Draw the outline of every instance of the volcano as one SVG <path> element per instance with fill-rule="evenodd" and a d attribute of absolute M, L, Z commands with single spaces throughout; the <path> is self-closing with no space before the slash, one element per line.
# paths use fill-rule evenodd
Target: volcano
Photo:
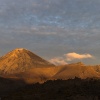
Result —
<path fill-rule="evenodd" d="M 12 74 L 26 71 L 31 68 L 46 67 L 54 66 L 54 65 L 38 56 L 30 51 L 26 49 L 22 48 L 18 48 L 14 50 L 13 50 L 0 58 L 0 74 Z"/>

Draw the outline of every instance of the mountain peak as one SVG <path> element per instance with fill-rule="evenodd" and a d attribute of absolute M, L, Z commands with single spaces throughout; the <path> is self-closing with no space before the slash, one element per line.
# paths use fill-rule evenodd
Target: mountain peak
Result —
<path fill-rule="evenodd" d="M 12 52 L 22 52 L 29 51 L 30 53 L 30 51 L 24 48 L 17 48 L 13 50 L 10 52 L 14 51 Z"/>
<path fill-rule="evenodd" d="M 19 51 L 27 50 L 28 49 L 21 48 L 17 48 L 14 50 Z"/>
<path fill-rule="evenodd" d="M 37 67 L 54 66 L 54 65 L 45 60 L 32 52 L 26 49 L 22 48 L 18 48 L 16 49 L 15 49 L 11 51 L 5 55 L 0 58 L 0 73 L 12 74 L 14 73 L 23 72 L 31 68 Z"/>
<path fill-rule="evenodd" d="M 24 55 L 22 54 L 26 54 L 31 51 L 29 51 L 29 50 L 22 48 L 17 48 L 9 52 L 5 55 L 2 57 L 0 58 L 9 57 L 18 57 Z M 31 52 L 31 53 L 32 53 L 33 52 Z"/>

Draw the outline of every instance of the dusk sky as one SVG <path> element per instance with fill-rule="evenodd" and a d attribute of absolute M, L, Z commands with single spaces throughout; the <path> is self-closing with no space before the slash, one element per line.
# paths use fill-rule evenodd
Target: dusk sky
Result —
<path fill-rule="evenodd" d="M 61 64 L 65 63 L 70 63 L 74 62 L 81 61 L 87 64 L 100 64 L 100 0 L 0 0 L 0 56 L 1 56 L 15 48 L 24 48 L 28 49 L 37 54 L 45 59 L 55 63 L 61 63 Z"/>

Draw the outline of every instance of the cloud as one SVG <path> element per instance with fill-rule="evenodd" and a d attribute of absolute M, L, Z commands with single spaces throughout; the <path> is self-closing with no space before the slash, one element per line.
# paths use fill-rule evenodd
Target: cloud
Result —
<path fill-rule="evenodd" d="M 54 64 L 57 65 L 64 65 L 68 64 L 69 61 L 72 61 L 77 59 L 81 59 L 94 58 L 91 54 L 80 54 L 73 52 L 72 53 L 68 53 L 63 55 L 63 57 L 56 57 L 50 60 L 49 61 Z"/>
<path fill-rule="evenodd" d="M 47 59 L 63 55 L 65 51 L 70 52 L 74 51 L 81 52 L 91 52 L 97 58 L 96 61 L 89 59 L 89 62 L 86 58 L 86 63 L 99 64 L 100 63 L 99 59 L 100 59 L 100 30 L 100 20 L 99 22 L 100 16 L 100 0 L 0 0 L 0 43 L 1 49 L 2 49 L 0 53 L 4 54 L 4 51 L 7 52 L 12 49 L 18 47 L 24 47 L 32 50 L 36 50 L 36 53 L 38 53 Z M 63 56 L 64 60 L 65 59 L 67 57 Z M 74 60 L 77 58 L 73 59 Z"/>
<path fill-rule="evenodd" d="M 50 60 L 49 61 L 54 64 L 57 65 L 66 65 L 67 63 L 64 58 L 60 57 L 56 58 L 58 57 L 54 58 Z"/>
<path fill-rule="evenodd" d="M 71 53 L 65 54 L 64 56 L 66 57 L 67 61 L 71 61 L 75 59 L 81 59 L 92 58 L 94 57 L 90 54 L 80 54 L 73 52 Z"/>

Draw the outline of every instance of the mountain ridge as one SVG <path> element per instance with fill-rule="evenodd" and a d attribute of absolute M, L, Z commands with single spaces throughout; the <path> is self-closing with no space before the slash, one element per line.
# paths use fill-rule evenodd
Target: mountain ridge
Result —
<path fill-rule="evenodd" d="M 100 66 L 88 66 L 81 62 L 69 64 L 60 66 L 56 66 L 52 64 L 40 57 L 28 50 L 23 48 L 18 48 L 11 51 L 5 55 L 0 58 L 0 75 L 6 78 L 16 79 L 20 79 L 25 81 L 25 82 L 30 84 L 31 83 L 42 82 L 42 83 L 48 80 L 55 80 L 59 79 L 66 80 L 72 78 L 72 79 L 76 77 L 83 79 L 88 78 L 100 78 Z"/>

